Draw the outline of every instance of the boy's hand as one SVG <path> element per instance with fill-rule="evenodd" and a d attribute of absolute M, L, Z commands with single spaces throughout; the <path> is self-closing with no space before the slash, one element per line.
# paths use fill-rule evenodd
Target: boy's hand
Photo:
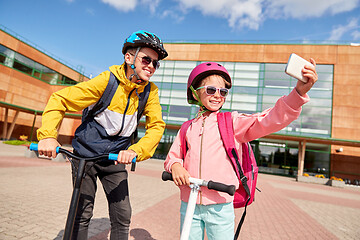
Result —
<path fill-rule="evenodd" d="M 186 169 L 179 163 L 174 163 L 171 167 L 172 175 L 174 183 L 178 186 L 185 185 L 190 185 L 190 183 L 189 179 L 190 175 Z"/>
<path fill-rule="evenodd" d="M 318 76 L 315 67 L 316 67 L 316 63 L 314 59 L 310 57 L 310 61 L 314 66 L 305 65 L 304 69 L 302 71 L 303 75 L 308 78 L 308 82 L 307 83 L 301 82 L 303 81 L 298 80 L 296 87 L 296 89 L 299 94 L 299 95 L 304 96 L 312 87 L 318 79 Z"/>
<path fill-rule="evenodd" d="M 56 149 L 59 145 L 59 147 L 61 146 L 59 142 L 54 138 L 47 138 L 43 139 L 38 142 L 38 151 L 39 155 L 43 155 L 47 157 L 51 157 L 54 158 L 57 156 Z"/>
<path fill-rule="evenodd" d="M 115 161 L 115 166 L 117 163 L 124 164 L 131 164 L 133 159 L 133 158 L 137 157 L 137 153 L 135 151 L 131 150 L 123 150 L 119 152 L 117 161 Z"/>

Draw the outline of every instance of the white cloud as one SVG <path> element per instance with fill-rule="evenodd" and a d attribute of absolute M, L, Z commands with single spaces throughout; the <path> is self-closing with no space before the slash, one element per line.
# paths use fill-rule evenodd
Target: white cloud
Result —
<path fill-rule="evenodd" d="M 205 1 L 183 0 L 177 0 L 184 12 L 193 9 L 200 11 L 203 15 L 214 16 L 227 19 L 230 27 L 235 28 L 239 28 L 246 27 L 257 30 L 261 21 L 262 9 L 261 4 L 262 0 L 211 0 Z"/>
<path fill-rule="evenodd" d="M 264 3 L 265 11 L 265 15 L 271 18 L 294 18 L 299 19 L 316 17 L 320 17 L 326 14 L 334 15 L 340 13 L 350 11 L 357 7 L 359 4 L 359 0 L 300 0 L 279 0 L 273 1 L 269 0 L 265 0 Z"/>
<path fill-rule="evenodd" d="M 95 15 L 95 10 L 91 8 L 87 8 L 86 11 L 87 13 L 93 16 Z"/>
<path fill-rule="evenodd" d="M 218 17 L 227 19 L 230 27 L 235 29 L 246 28 L 257 30 L 261 24 L 263 22 L 268 18 L 278 19 L 281 18 L 294 18 L 298 19 L 309 18 L 315 18 L 323 16 L 326 14 L 334 15 L 340 13 L 350 11 L 359 6 L 360 0 L 211 0 L 205 1 L 183 0 L 176 0 L 185 14 L 188 11 L 193 9 L 198 11 L 205 15 Z"/>
<path fill-rule="evenodd" d="M 146 6 L 149 7 L 150 11 L 152 14 L 155 13 L 156 9 L 158 6 L 160 2 L 160 0 L 141 0 L 141 4 Z"/>
<path fill-rule="evenodd" d="M 355 30 L 357 31 L 352 32 L 351 35 L 352 36 L 354 40 L 359 40 L 360 38 L 360 31 Z"/>
<path fill-rule="evenodd" d="M 151 13 L 155 13 L 155 11 L 161 0 L 115 0 L 100 0 L 104 3 L 108 4 L 118 10 L 123 12 L 127 12 L 135 10 L 136 7 L 143 6 L 149 9 Z"/>
<path fill-rule="evenodd" d="M 126 12 L 134 10 L 137 4 L 137 0 L 100 0 L 104 3 L 108 4 L 113 7 L 120 11 Z"/>
<path fill-rule="evenodd" d="M 350 11 L 359 6 L 360 0 L 206 0 L 208 1 L 200 0 L 175 0 L 179 6 L 173 6 L 162 12 L 157 14 L 161 17 L 170 17 L 175 19 L 175 21 L 180 22 L 186 17 L 187 12 L 194 10 L 201 12 L 204 16 L 212 16 L 227 19 L 229 26 L 234 29 L 238 29 L 247 28 L 257 30 L 261 24 L 269 18 L 277 19 L 282 18 L 293 18 L 298 19 L 322 17 L 327 14 L 333 15 L 344 12 Z M 100 0 L 104 3 L 108 4 L 120 11 L 124 12 L 135 11 L 139 6 L 148 8 L 153 15 L 160 4 L 161 0 Z M 334 38 L 342 32 L 341 27 L 338 30 L 334 29 Z"/>
<path fill-rule="evenodd" d="M 358 31 L 354 31 L 355 29 L 359 28 L 358 21 L 358 19 L 356 18 L 352 18 L 348 23 L 347 25 L 338 25 L 334 27 L 328 40 L 332 41 L 336 41 L 341 39 L 343 35 L 351 31 L 353 31 L 353 35 L 358 33 Z"/>
<path fill-rule="evenodd" d="M 177 11 L 169 10 L 165 10 L 165 12 L 164 10 L 160 16 L 160 18 L 164 18 L 169 17 L 175 20 L 176 23 L 180 23 L 181 22 L 185 19 L 184 15 L 179 15 Z"/>

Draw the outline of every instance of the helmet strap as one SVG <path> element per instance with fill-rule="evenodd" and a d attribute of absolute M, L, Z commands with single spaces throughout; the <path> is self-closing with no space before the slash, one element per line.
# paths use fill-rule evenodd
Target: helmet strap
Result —
<path fill-rule="evenodd" d="M 191 84 L 190 89 L 194 95 L 194 96 L 196 100 L 189 100 L 190 105 L 191 104 L 194 104 L 200 106 L 200 110 L 201 108 L 202 110 L 198 112 L 195 118 L 198 118 L 199 117 L 204 113 L 208 111 L 209 111 L 203 104 L 200 99 L 196 91 Z"/>
<path fill-rule="evenodd" d="M 194 96 L 195 100 L 192 100 L 188 101 L 192 104 L 195 104 L 201 107 L 205 107 L 204 106 L 201 101 L 196 91 L 192 85 L 191 84 L 190 89 L 192 92 Z"/>
<path fill-rule="evenodd" d="M 138 75 L 136 71 L 135 62 L 138 54 L 141 48 L 142 47 L 138 47 L 134 56 L 133 64 L 129 66 L 131 67 L 131 68 L 134 72 L 134 73 L 130 75 L 129 80 L 131 81 L 134 76 L 136 77 L 137 81 L 134 83 L 139 84 L 143 82 L 143 81 Z"/>

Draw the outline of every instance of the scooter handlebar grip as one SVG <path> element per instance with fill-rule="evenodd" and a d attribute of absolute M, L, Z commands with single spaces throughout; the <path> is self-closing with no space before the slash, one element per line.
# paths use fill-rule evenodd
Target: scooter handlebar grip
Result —
<path fill-rule="evenodd" d="M 31 143 L 29 147 L 30 150 L 33 151 L 37 151 L 38 149 L 38 144 L 34 143 Z"/>
<path fill-rule="evenodd" d="M 38 144 L 35 143 L 31 143 L 29 147 L 29 150 L 34 151 L 38 151 Z M 60 147 L 56 147 L 56 153 L 59 153 L 60 151 Z"/>
<path fill-rule="evenodd" d="M 232 196 L 235 194 L 235 190 L 236 190 L 234 185 L 227 185 L 225 184 L 212 181 L 209 181 L 208 184 L 208 189 L 211 189 L 219 191 L 228 193 L 231 197 Z"/>
<path fill-rule="evenodd" d="M 118 158 L 118 154 L 110 153 L 108 156 L 108 160 L 112 160 L 116 161 Z M 135 156 L 132 160 L 132 163 L 136 163 L 136 158 Z"/>
<path fill-rule="evenodd" d="M 108 159 L 110 160 L 117 161 L 118 157 L 118 154 L 111 153 L 108 155 Z M 132 160 L 131 169 L 131 171 L 135 171 L 136 163 L 136 158 L 135 156 Z"/>
<path fill-rule="evenodd" d="M 118 154 L 110 153 L 108 157 L 108 160 L 112 160 L 116 161 L 118 157 Z"/>
<path fill-rule="evenodd" d="M 164 171 L 162 174 L 162 180 L 165 181 L 169 181 L 167 180 L 173 181 L 172 174 L 168 172 Z"/>

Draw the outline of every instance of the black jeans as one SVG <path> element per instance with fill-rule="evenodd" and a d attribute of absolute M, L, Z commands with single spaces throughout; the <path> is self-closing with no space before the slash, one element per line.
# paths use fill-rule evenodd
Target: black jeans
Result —
<path fill-rule="evenodd" d="M 88 228 L 93 212 L 95 195 L 97 188 L 97 177 L 99 178 L 103 186 L 104 191 L 106 195 L 108 203 L 109 214 L 111 225 L 110 239 L 122 240 L 126 240 L 128 239 L 131 214 L 131 207 L 129 199 L 128 182 L 127 180 L 128 174 L 123 164 L 114 165 L 112 161 L 105 160 L 97 163 L 87 162 L 85 169 L 85 176 L 83 179 L 80 191 L 81 192 L 73 231 L 72 239 L 84 240 L 88 238 Z M 76 178 L 76 173 L 79 161 L 73 160 L 76 170 L 73 169 L 73 183 Z"/>

